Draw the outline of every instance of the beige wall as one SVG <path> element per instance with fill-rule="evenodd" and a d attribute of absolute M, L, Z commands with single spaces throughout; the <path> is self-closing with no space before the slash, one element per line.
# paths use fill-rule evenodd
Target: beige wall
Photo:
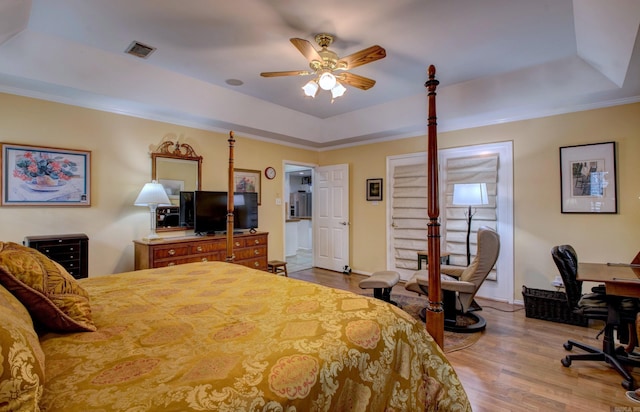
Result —
<path fill-rule="evenodd" d="M 151 177 L 150 151 L 165 137 L 180 137 L 180 141 L 189 143 L 199 155 L 203 156 L 202 190 L 227 190 L 228 133 L 217 133 L 164 123 L 5 94 L 0 94 L 0 142 L 35 145 L 91 151 L 92 194 L 92 207 L 0 207 L 1 240 L 21 243 L 25 236 L 67 233 L 86 233 L 90 240 L 90 276 L 133 270 L 133 241 L 149 233 L 149 210 L 132 205 L 141 188 Z M 281 259 L 284 255 L 283 244 L 283 206 L 276 205 L 275 198 L 282 195 L 282 159 L 294 159 L 307 163 L 316 163 L 317 152 L 286 147 L 246 138 L 236 133 L 235 168 L 262 170 L 268 166 L 274 166 L 279 173 L 274 180 L 262 179 L 262 205 L 259 209 L 260 230 L 269 232 L 269 257 Z M 176 236 L 181 232 L 168 232 L 163 236 Z"/>
<path fill-rule="evenodd" d="M 558 274 L 550 256 L 551 247 L 558 244 L 573 244 L 581 260 L 595 262 L 630 262 L 640 249 L 640 103 L 622 106 L 438 134 L 439 148 L 446 148 L 507 141 L 513 141 L 514 171 L 514 272 L 515 280 L 514 300 L 522 300 L 521 286 L 551 289 L 550 281 Z M 367 178 L 386 177 L 386 156 L 426 151 L 426 136 L 319 153 L 319 164 L 349 163 L 351 175 L 351 260 L 353 271 L 372 272 L 386 267 L 386 250 L 385 205 L 365 201 L 365 183 Z M 560 208 L 559 146 L 617 141 L 618 193 L 618 214 L 609 215 L 577 214 L 561 214 Z"/>
<path fill-rule="evenodd" d="M 582 261 L 605 262 L 629 262 L 640 249 L 640 103 L 439 134 L 439 146 L 445 148 L 512 140 L 514 153 L 514 212 L 515 300 L 521 300 L 521 285 L 548 289 L 556 271 L 548 252 L 553 245 L 567 243 L 574 244 Z M 90 275 L 100 275 L 133 269 L 133 240 L 148 234 L 148 211 L 132 205 L 140 189 L 150 178 L 150 150 L 166 136 L 179 136 L 203 156 L 203 190 L 226 190 L 228 135 L 5 94 L 0 94 L 0 141 L 92 151 L 92 206 L 88 208 L 51 207 L 0 207 L 1 240 L 20 242 L 26 235 L 84 232 L 90 237 Z M 320 152 L 303 150 L 246 138 L 236 134 L 236 168 L 260 170 L 273 165 L 278 173 L 275 180 L 262 179 L 262 204 L 260 208 L 260 230 L 269 231 L 269 258 L 284 258 L 283 230 L 284 204 L 276 206 L 276 199 L 283 197 L 283 161 L 325 165 L 345 163 L 350 164 L 351 214 L 351 266 L 354 271 L 366 273 L 386 268 L 385 192 L 383 201 L 376 205 L 365 200 L 365 183 L 367 178 L 386 177 L 386 157 L 392 155 L 421 152 L 426 148 L 426 136 Z M 619 213 L 614 215 L 577 215 L 560 213 L 559 146 L 614 141 L 618 144 L 618 195 Z"/>

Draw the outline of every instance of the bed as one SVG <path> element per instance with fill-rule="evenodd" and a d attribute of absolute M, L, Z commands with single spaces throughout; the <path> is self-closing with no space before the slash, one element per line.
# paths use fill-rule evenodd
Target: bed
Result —
<path fill-rule="evenodd" d="M 76 309 L 77 331 L 65 332 L 44 331 L 53 325 L 42 325 L 39 315 L 32 315 L 16 297 L 15 285 L 0 286 L 0 312 L 4 333 L 0 332 L 5 375 L 0 388 L 2 402 L 15 401 L 9 406 L 0 404 L 0 410 L 37 410 L 36 405 L 43 411 L 279 411 L 323 411 L 356 410 L 367 411 L 470 410 L 466 395 L 450 363 L 419 322 L 400 309 L 376 299 L 260 271 L 225 262 L 207 262 L 123 273 L 75 281 L 57 276 L 47 281 L 60 295 L 72 296 Z M 19 245 L 3 243 L 0 256 Z M 0 271 L 16 270 L 0 258 Z M 73 322 L 57 319 L 58 327 L 67 327 Z M 44 269 L 56 272 L 59 268 L 39 262 Z"/>

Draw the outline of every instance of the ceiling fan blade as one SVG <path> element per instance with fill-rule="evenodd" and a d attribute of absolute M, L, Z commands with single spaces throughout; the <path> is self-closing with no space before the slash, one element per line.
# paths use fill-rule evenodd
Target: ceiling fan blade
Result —
<path fill-rule="evenodd" d="M 291 38 L 290 40 L 293 45 L 302 53 L 309 62 L 316 60 L 321 62 L 322 58 L 317 51 L 310 42 L 304 39 L 296 38 Z"/>
<path fill-rule="evenodd" d="M 360 66 L 386 57 L 386 53 L 385 49 L 377 45 L 375 45 L 342 58 L 338 62 L 338 67 L 340 68 L 344 67 L 345 70 Z"/>
<path fill-rule="evenodd" d="M 345 72 L 340 74 L 337 76 L 338 80 L 350 86 L 358 88 L 363 90 L 367 90 L 374 86 L 376 82 L 375 80 L 358 75 L 349 72 Z"/>
<path fill-rule="evenodd" d="M 263 72 L 259 74 L 263 77 L 271 77 L 290 76 L 303 76 L 307 75 L 312 74 L 311 72 L 304 70 L 300 70 L 298 71 L 290 71 L 268 72 Z"/>

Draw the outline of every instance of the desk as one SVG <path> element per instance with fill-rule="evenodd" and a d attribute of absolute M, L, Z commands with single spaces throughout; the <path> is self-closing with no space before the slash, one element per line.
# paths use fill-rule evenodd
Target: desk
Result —
<path fill-rule="evenodd" d="M 614 265 L 591 263 L 578 263 L 577 280 L 604 283 L 607 295 L 622 296 L 636 298 L 640 297 L 640 268 L 620 265 Z M 632 321 L 629 321 L 629 344 L 625 351 L 624 347 L 617 350 L 614 335 L 614 326 L 607 321 L 602 344 L 602 350 L 603 356 L 597 360 L 604 360 L 613 366 L 625 379 L 622 384 L 625 389 L 630 390 L 636 389 L 633 377 L 622 365 L 629 365 L 635 367 L 640 366 L 639 362 L 629 357 L 627 352 L 631 352 L 637 343 L 634 334 Z M 582 356 L 586 359 L 593 359 L 594 351 L 570 339 L 564 346 L 569 351 L 574 345 L 591 352 L 591 354 L 574 356 L 577 360 Z M 569 366 L 571 361 L 568 355 L 561 363 L 565 366 Z M 609 304 L 609 316 L 618 309 Z"/>
<path fill-rule="evenodd" d="M 428 265 L 428 251 L 419 251 L 417 252 L 418 262 L 418 270 L 422 270 L 422 260 L 424 260 L 426 265 L 427 263 Z M 449 259 L 450 253 L 441 253 L 440 260 L 441 264 L 449 264 Z"/>
<path fill-rule="evenodd" d="M 634 267 L 603 264 L 601 263 L 579 263 L 578 266 L 577 280 L 586 281 L 600 282 L 605 284 L 607 294 L 619 296 L 634 297 L 640 298 L 640 267 Z"/>

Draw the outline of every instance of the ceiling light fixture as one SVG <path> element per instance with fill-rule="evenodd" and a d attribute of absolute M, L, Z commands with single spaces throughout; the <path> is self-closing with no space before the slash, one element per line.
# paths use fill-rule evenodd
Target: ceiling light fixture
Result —
<path fill-rule="evenodd" d="M 335 75 L 328 71 L 324 71 L 319 74 L 317 78 L 312 80 L 305 84 L 302 88 L 306 97 L 315 97 L 319 89 L 331 91 L 332 97 L 332 103 L 337 98 L 343 96 L 347 89 L 338 81 Z"/>

